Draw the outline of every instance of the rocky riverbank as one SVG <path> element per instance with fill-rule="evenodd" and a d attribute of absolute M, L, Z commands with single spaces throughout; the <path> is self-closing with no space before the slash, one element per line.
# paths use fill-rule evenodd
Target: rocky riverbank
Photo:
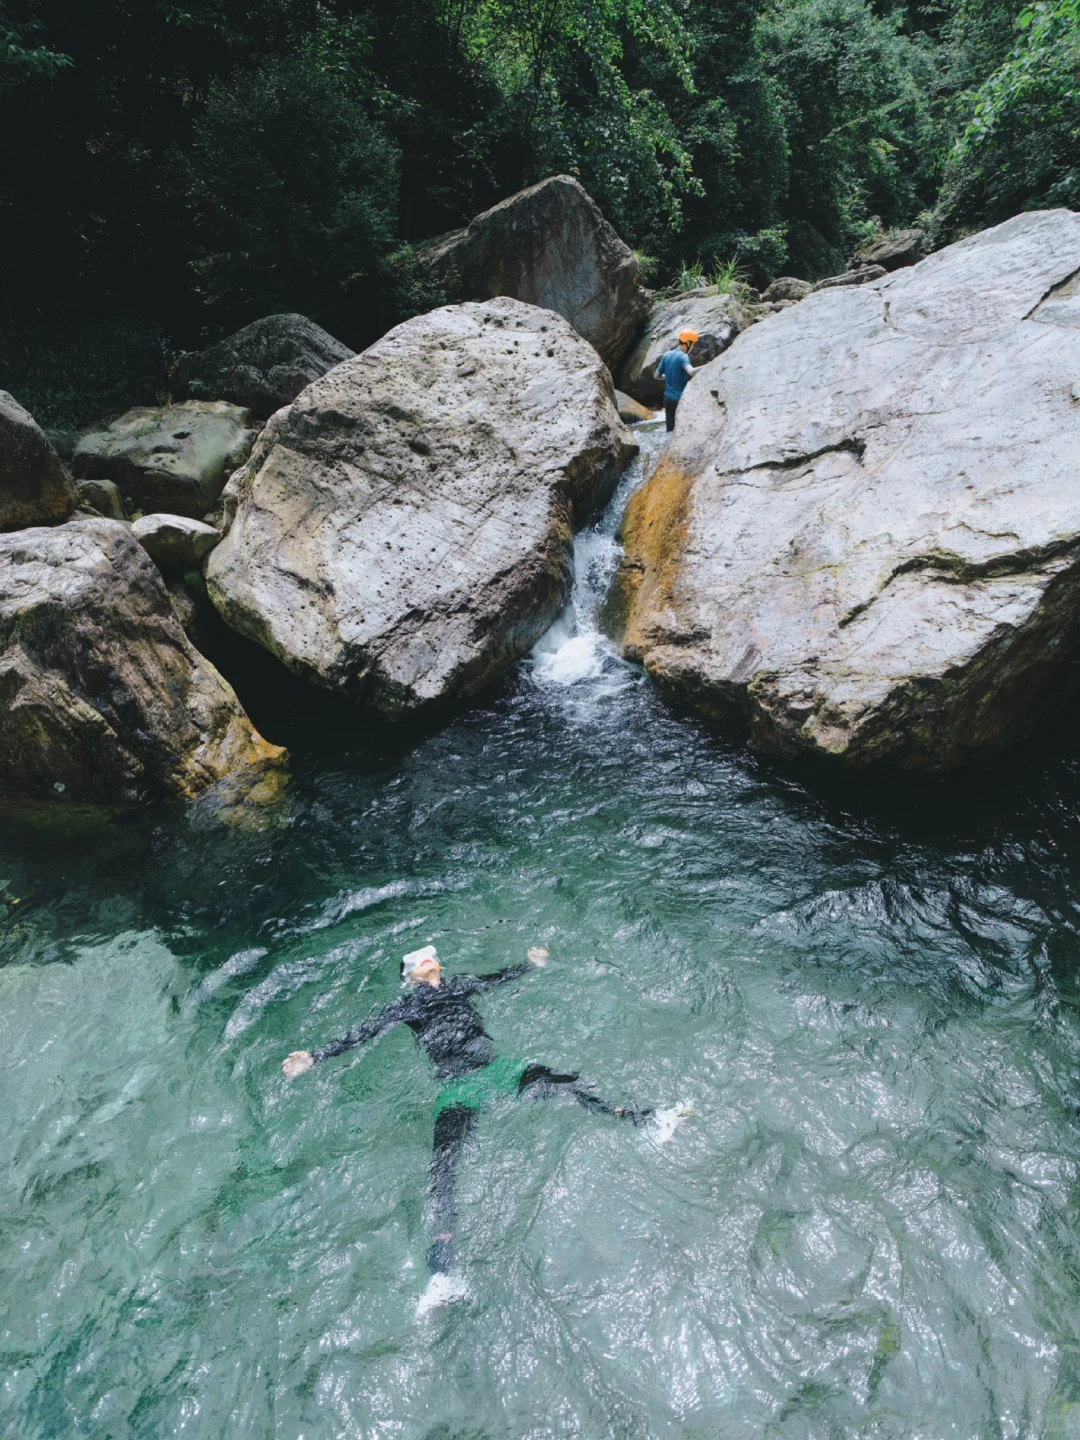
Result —
<path fill-rule="evenodd" d="M 656 296 L 642 288 L 635 259 L 575 180 L 555 176 L 402 261 L 453 301 L 403 323 L 358 356 L 301 315 L 270 316 L 174 365 L 175 400 L 128 413 L 78 438 L 69 470 L 16 398 L 0 395 L 0 756 L 0 787 L 11 793 L 116 805 L 240 784 L 266 796 L 286 757 L 256 733 L 227 682 L 201 653 L 210 601 L 225 622 L 301 677 L 391 722 L 441 715 L 469 699 L 534 646 L 569 595 L 572 533 L 605 503 L 635 447 L 631 428 L 661 402 L 654 365 L 681 328 L 697 330 L 696 374 L 680 407 L 675 437 L 624 517 L 625 554 L 609 613 L 622 617 L 622 648 L 667 692 L 777 753 L 940 773 L 995 757 L 1025 735 L 1070 689 L 1080 634 L 1080 519 L 1074 482 L 1080 445 L 1080 327 L 1076 318 L 1080 217 L 1066 210 L 1026 215 L 926 258 L 918 231 L 883 238 L 828 282 L 781 277 L 761 296 L 744 286 Z"/>

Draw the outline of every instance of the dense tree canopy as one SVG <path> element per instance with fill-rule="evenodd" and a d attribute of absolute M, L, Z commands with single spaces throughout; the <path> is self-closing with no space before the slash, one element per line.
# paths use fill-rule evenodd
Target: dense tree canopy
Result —
<path fill-rule="evenodd" d="M 400 246 L 452 227 L 524 184 L 556 171 L 576 173 L 631 244 L 651 257 L 657 282 L 735 262 L 760 283 L 783 271 L 814 276 L 836 269 L 875 227 L 924 222 L 940 241 L 1031 206 L 1080 202 L 1080 0 L 618 0 L 131 0 L 0 0 L 0 385 L 15 376 L 32 392 L 48 369 L 53 387 L 40 403 L 65 415 L 127 395 L 138 374 L 161 374 L 161 356 L 277 308 L 301 308 L 356 345 L 370 340 L 395 314 L 386 261 Z"/>

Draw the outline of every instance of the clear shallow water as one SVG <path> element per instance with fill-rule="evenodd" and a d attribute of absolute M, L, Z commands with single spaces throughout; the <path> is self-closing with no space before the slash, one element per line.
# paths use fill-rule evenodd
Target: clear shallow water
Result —
<path fill-rule="evenodd" d="M 521 1440 L 525 1437 L 1062 1437 L 1080 1434 L 1078 901 L 1080 897 L 1080 769 L 1063 740 L 1045 740 L 998 779 L 955 789 L 839 788 L 777 770 L 667 710 L 594 632 L 595 600 L 614 558 L 608 532 L 581 537 L 575 609 L 499 693 L 434 737 L 372 737 L 345 711 L 290 714 L 291 701 L 261 694 L 259 720 L 295 751 L 295 795 L 288 824 L 255 835 L 223 830 L 198 812 L 144 814 L 101 828 L 3 826 L 0 933 L 0 1435 L 7 1437 L 405 1437 L 414 1440 Z M 500 1103 L 485 1115 L 462 1168 L 460 1253 L 469 1296 L 420 1321 L 433 1080 L 409 1033 L 400 1031 L 288 1085 L 279 1072 L 286 1051 L 334 1036 L 396 994 L 399 954 L 432 940 L 456 971 L 496 968 L 542 942 L 552 964 L 482 1003 L 503 1052 L 579 1070 L 606 1094 L 631 1104 L 694 1108 L 669 1144 L 562 1103 Z"/>

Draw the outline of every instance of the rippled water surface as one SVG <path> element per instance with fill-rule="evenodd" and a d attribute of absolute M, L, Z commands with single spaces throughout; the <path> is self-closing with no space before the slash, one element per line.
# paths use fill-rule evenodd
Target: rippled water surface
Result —
<path fill-rule="evenodd" d="M 263 727 L 294 748 L 294 794 L 288 823 L 255 833 L 224 829 L 198 811 L 147 813 L 102 827 L 5 822 L 0 857 L 0 1367 L 0 1436 L 403 1438 L 411 1440 L 523 1440 L 527 1438 L 1080 1436 L 1077 925 L 1080 783 L 1067 736 L 1049 739 L 990 780 L 955 789 L 842 787 L 777 769 L 668 710 L 595 634 L 593 608 L 613 564 L 613 513 L 579 543 L 576 605 L 504 687 L 434 737 L 373 737 L 351 714 L 261 698 Z M 433 940 L 454 972 L 495 969 L 543 943 L 551 966 L 481 1000 L 488 1026 L 504 1053 L 579 1071 L 616 1102 L 692 1111 L 670 1137 L 597 1117 L 570 1103 L 498 1101 L 483 1117 L 462 1164 L 460 1254 L 466 1296 L 424 1318 L 425 1192 L 435 1086 L 427 1059 L 403 1030 L 285 1083 L 282 1056 L 335 1036 L 397 994 L 399 955 Z"/>

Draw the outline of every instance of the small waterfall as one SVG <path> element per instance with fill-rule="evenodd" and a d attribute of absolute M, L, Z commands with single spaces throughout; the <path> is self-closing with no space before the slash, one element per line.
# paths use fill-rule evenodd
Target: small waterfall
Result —
<path fill-rule="evenodd" d="M 561 615 L 535 646 L 530 657 L 534 681 L 543 688 L 562 689 L 581 686 L 583 698 L 601 698 L 621 692 L 633 679 L 634 673 L 620 658 L 616 647 L 598 628 L 598 615 L 617 570 L 620 552 L 615 535 L 628 500 L 651 473 L 668 438 L 662 421 L 651 421 L 632 427 L 641 449 L 623 475 L 612 498 L 599 520 L 576 535 L 574 546 L 574 580 L 570 600 Z"/>

